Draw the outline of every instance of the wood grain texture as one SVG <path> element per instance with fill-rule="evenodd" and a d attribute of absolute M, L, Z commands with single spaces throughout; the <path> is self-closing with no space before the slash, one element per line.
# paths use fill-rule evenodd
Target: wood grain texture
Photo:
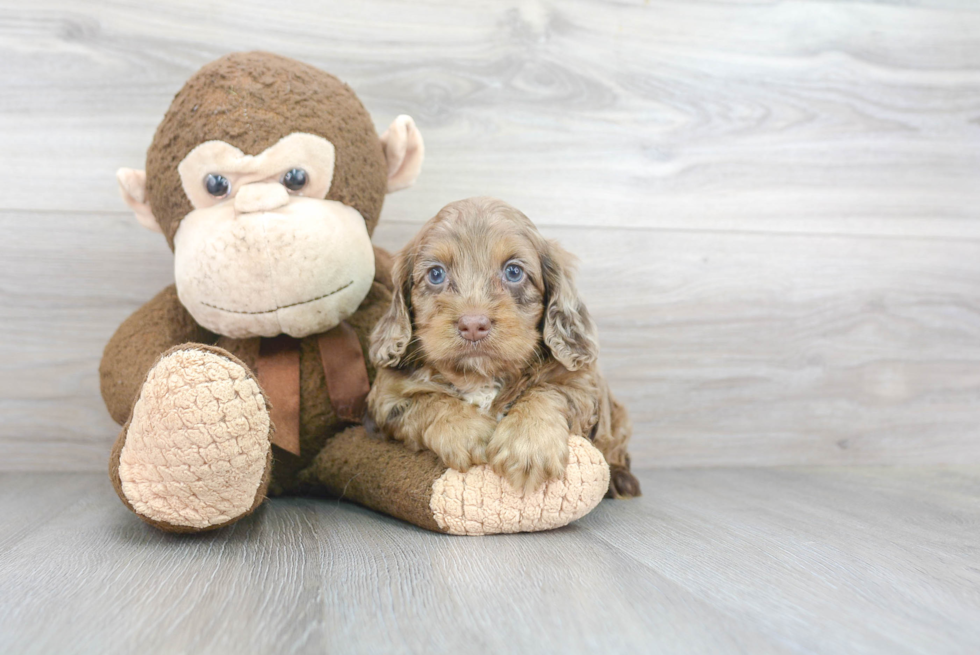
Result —
<path fill-rule="evenodd" d="M 168 2 L 151 12 L 134 0 L 84 4 L 44 0 L 28 4 L 0 1 L 0 327 L 9 337 L 0 346 L 0 470 L 102 470 L 115 430 L 98 397 L 96 369 L 102 346 L 122 319 L 171 280 L 171 256 L 158 236 L 143 232 L 123 210 L 112 173 L 119 166 L 140 166 L 156 125 L 177 89 L 199 66 L 228 51 L 261 48 L 296 57 L 338 74 L 357 90 L 381 129 L 399 112 L 413 114 L 426 137 L 428 158 L 417 187 L 389 198 L 376 241 L 394 249 L 445 202 L 476 194 L 498 195 L 520 208 L 582 258 L 581 291 L 600 324 L 606 372 L 636 418 L 635 461 L 641 466 L 750 464 L 980 462 L 980 263 L 980 6 L 970 1 L 721 3 L 698 0 L 502 2 L 329 2 L 279 7 L 256 1 Z"/>
<path fill-rule="evenodd" d="M 980 469 L 843 469 L 689 469 L 640 473 L 646 496 L 634 501 L 606 501 L 578 523 L 551 533 L 466 539 L 433 534 L 339 501 L 281 498 L 230 529 L 192 537 L 165 534 L 141 523 L 118 502 L 104 477 L 93 474 L 3 474 L 0 484 L 0 651 L 14 653 L 125 653 L 151 651 L 162 653 L 498 653 L 502 652 L 623 653 L 798 653 L 967 654 L 980 650 L 980 556 L 975 537 L 980 520 Z"/>
<path fill-rule="evenodd" d="M 980 462 L 977 399 L 980 395 L 980 317 L 976 292 L 980 271 L 980 242 L 807 235 L 657 231 L 591 228 L 544 228 L 573 252 L 595 252 L 582 265 L 579 290 L 598 321 L 602 346 L 601 362 L 616 392 L 631 410 L 636 435 L 631 451 L 638 466 L 933 463 Z M 73 247 L 57 235 L 65 215 L 38 213 L 29 218 L 36 235 L 52 234 L 46 256 L 0 245 L 0 276 L 14 287 L 33 286 L 33 296 L 11 293 L 19 313 L 4 318 L 19 347 L 2 362 L 0 439 L 9 469 L 101 470 L 117 430 L 102 406 L 95 373 L 103 344 L 130 309 L 170 281 L 169 254 L 158 235 L 135 233 L 130 248 L 121 246 L 138 226 L 121 218 L 84 217 L 96 227 L 82 249 L 97 252 L 99 264 L 60 255 Z M 387 248 L 403 244 L 416 229 L 414 224 L 384 223 L 375 240 Z M 66 279 L 80 284 L 99 275 L 116 282 L 74 292 L 71 305 L 59 304 Z M 139 276 L 114 274 L 139 269 Z"/>
<path fill-rule="evenodd" d="M 199 66 L 233 49 L 265 49 L 295 56 L 339 75 L 356 89 L 383 128 L 397 113 L 412 113 L 424 128 L 430 156 L 416 192 L 398 197 L 392 218 L 418 220 L 449 200 L 480 194 L 501 196 L 552 222 L 693 228 L 979 236 L 975 210 L 980 193 L 970 181 L 980 162 L 980 13 L 974 3 L 717 2 L 694 0 L 519 2 L 333 2 L 276 8 L 257 1 L 212 3 L 206 12 L 195 1 L 172 2 L 150 14 L 139 1 L 79 4 L 46 0 L 29 5 L 9 2 L 2 25 L 0 179 L 17 180 L 0 199 L 0 208 L 114 211 L 120 209 L 112 173 L 119 165 L 140 166 L 154 129 L 175 91 Z M 60 181 L 59 193 L 50 193 L 46 179 L 26 177 L 20 173 L 40 164 Z"/>

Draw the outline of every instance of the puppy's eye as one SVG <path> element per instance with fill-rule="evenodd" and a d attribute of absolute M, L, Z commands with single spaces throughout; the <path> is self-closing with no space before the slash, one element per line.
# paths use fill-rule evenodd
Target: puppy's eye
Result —
<path fill-rule="evenodd" d="M 303 188 L 307 183 L 308 177 L 306 171 L 300 168 L 295 168 L 286 172 L 283 176 L 281 182 L 288 190 L 297 191 Z"/>
<path fill-rule="evenodd" d="M 230 184 L 226 177 L 219 174 L 208 174 L 205 179 L 205 186 L 208 193 L 212 196 L 221 198 L 229 194 Z"/>
<path fill-rule="evenodd" d="M 520 266 L 511 262 L 505 267 L 504 274 L 507 281 L 511 283 L 519 283 L 524 277 L 524 269 Z"/>
<path fill-rule="evenodd" d="M 446 276 L 446 272 L 444 268 L 440 266 L 435 266 L 428 271 L 427 278 L 430 283 L 434 285 L 441 285 L 445 280 Z"/>

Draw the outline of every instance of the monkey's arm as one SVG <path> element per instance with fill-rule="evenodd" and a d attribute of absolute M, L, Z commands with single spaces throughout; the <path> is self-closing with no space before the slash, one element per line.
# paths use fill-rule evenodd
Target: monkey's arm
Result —
<path fill-rule="evenodd" d="M 446 465 L 460 471 L 467 471 L 471 466 L 486 463 L 485 446 L 496 426 L 495 420 L 475 406 L 447 393 L 438 385 L 424 381 L 416 380 L 400 371 L 380 368 L 368 398 L 368 412 L 382 432 L 396 440 L 401 441 L 414 450 L 427 449 L 436 453 Z"/>
<path fill-rule="evenodd" d="M 187 342 L 212 344 L 217 340 L 214 335 L 198 325 L 179 301 L 174 284 L 170 285 L 135 312 L 121 324 L 105 348 L 100 366 L 100 379 L 102 395 L 111 416 L 119 424 L 125 423 L 149 370 L 168 349 Z"/>

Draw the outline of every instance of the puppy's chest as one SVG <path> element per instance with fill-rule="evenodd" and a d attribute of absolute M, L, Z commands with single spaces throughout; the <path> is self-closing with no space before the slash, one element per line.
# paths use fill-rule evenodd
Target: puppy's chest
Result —
<path fill-rule="evenodd" d="M 499 383 L 494 383 L 466 391 L 458 390 L 458 392 L 465 401 L 479 408 L 489 414 L 494 407 L 494 404 L 500 394 L 502 385 Z M 498 419 L 502 417 L 506 412 L 506 408 L 499 408 L 498 413 Z"/>

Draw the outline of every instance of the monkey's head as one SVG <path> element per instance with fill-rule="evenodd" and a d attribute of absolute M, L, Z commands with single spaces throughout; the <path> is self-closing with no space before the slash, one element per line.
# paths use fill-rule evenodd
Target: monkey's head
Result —
<path fill-rule="evenodd" d="M 350 88 L 333 76 L 305 64 L 267 53 L 238 53 L 221 58 L 198 71 L 179 92 L 157 130 L 147 155 L 146 171 L 122 169 L 116 174 L 124 197 L 144 227 L 163 233 L 175 254 L 175 279 L 179 299 L 198 323 L 212 332 L 236 338 L 284 334 L 301 337 L 330 329 L 355 312 L 374 281 L 374 257 L 370 236 L 377 222 L 385 194 L 410 186 L 419 174 L 424 152 L 422 139 L 411 118 L 400 115 L 379 139 L 368 113 Z"/>

